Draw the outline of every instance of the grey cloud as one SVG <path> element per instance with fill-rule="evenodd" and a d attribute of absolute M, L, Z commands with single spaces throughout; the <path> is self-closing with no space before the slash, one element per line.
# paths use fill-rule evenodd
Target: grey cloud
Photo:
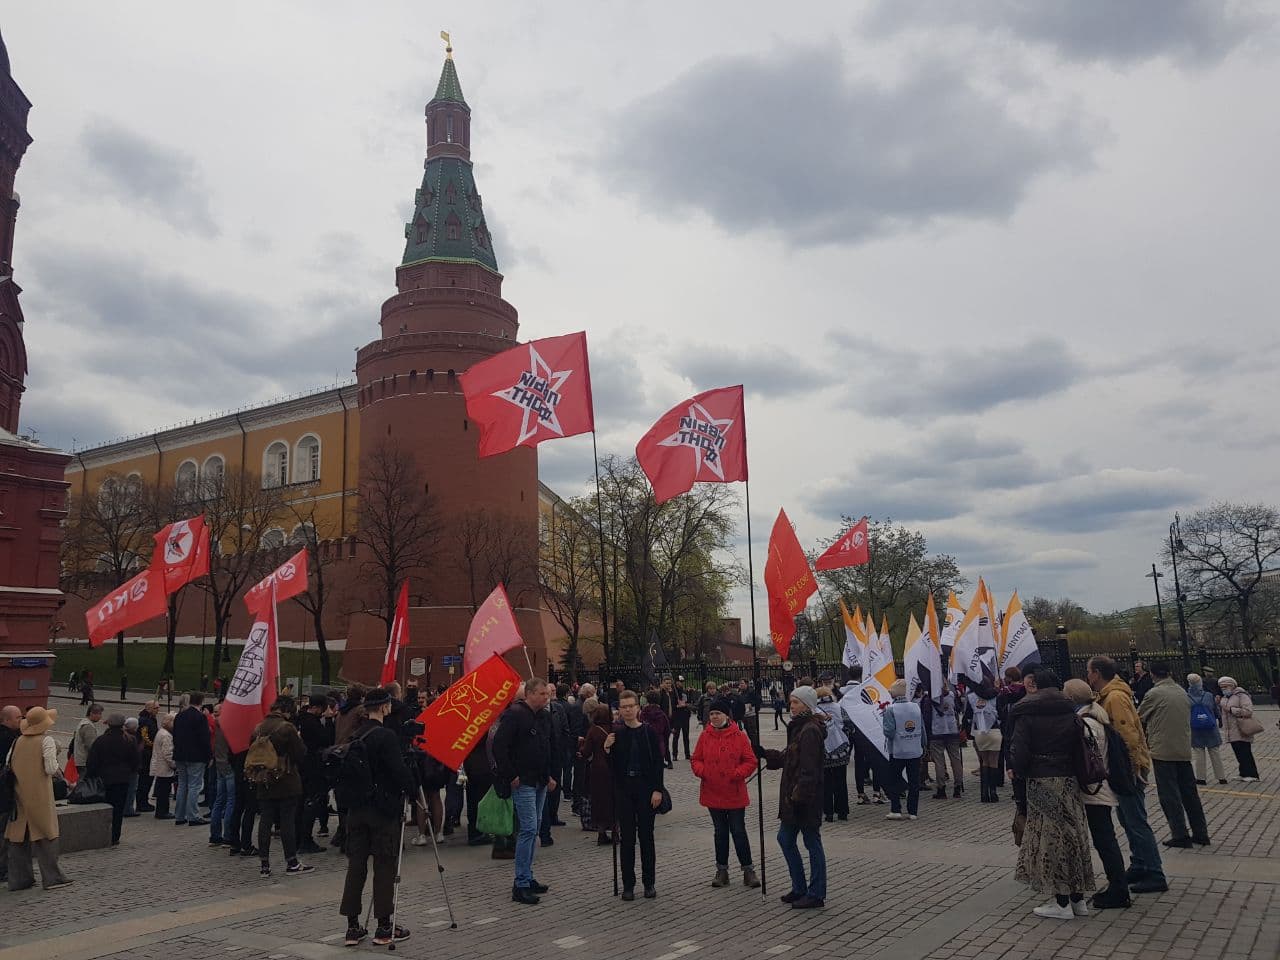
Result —
<path fill-rule="evenodd" d="M 1019 563 L 1021 567 L 1045 571 L 1053 571 L 1091 569 L 1100 565 L 1100 559 L 1093 552 L 1071 548 L 1054 548 L 1035 552 Z"/>
<path fill-rule="evenodd" d="M 672 365 L 676 371 L 694 384 L 696 391 L 743 383 L 748 391 L 774 397 L 780 397 L 809 392 L 834 384 L 842 377 L 834 371 L 820 368 L 786 351 L 773 347 L 764 348 L 754 353 L 722 347 L 709 347 L 705 345 L 688 345 L 677 352 Z"/>
<path fill-rule="evenodd" d="M 1093 375 L 1085 364 L 1073 356 L 1062 341 L 1039 337 L 1019 346 L 994 348 L 972 353 L 951 350 L 884 360 L 876 366 L 873 390 L 864 379 L 848 395 L 855 406 L 871 414 L 911 420 L 946 415 L 978 413 L 1011 401 L 1030 401 L 1060 392 Z"/>
<path fill-rule="evenodd" d="M 41 443 L 68 451 L 79 449 L 125 435 L 133 426 L 105 405 L 86 401 L 82 396 L 69 394 L 49 368 L 33 368 L 33 375 L 28 381 L 21 411 L 22 433 L 34 432 Z"/>
<path fill-rule="evenodd" d="M 1034 178 L 1047 170 L 1084 166 L 1091 148 L 1074 122 L 1060 120 L 1035 128 L 1013 114 L 1002 97 L 978 90 L 966 77 L 966 65 L 936 56 L 915 61 L 911 72 L 894 87 L 846 78 L 841 50 L 833 44 L 789 49 L 774 57 L 720 57 L 697 65 L 662 90 L 617 113 L 618 119 L 603 159 L 616 187 L 643 198 L 646 207 L 680 215 L 702 210 L 729 231 L 764 229 L 781 233 L 799 245 L 853 242 L 924 225 L 941 218 L 1002 219 L 1014 212 Z"/>
<path fill-rule="evenodd" d="M 1015 440 L 978 435 L 964 426 L 956 426 L 919 439 L 909 447 L 878 452 L 860 462 L 858 476 L 871 485 L 895 484 L 907 480 L 932 480 L 976 491 L 986 489 L 1013 489 L 1045 481 L 1051 477 Z"/>
<path fill-rule="evenodd" d="M 1017 556 L 1009 537 L 977 536 L 953 530 L 945 526 L 933 527 L 926 531 L 929 547 L 932 552 L 953 555 L 962 570 L 972 571 L 1001 566 L 1014 560 Z"/>
<path fill-rule="evenodd" d="M 1078 0 L 1032 3 L 1021 0 L 988 0 L 982 3 L 959 4 L 945 0 L 880 0 L 863 23 L 873 32 L 889 32 L 906 27 L 932 29 L 942 25 L 958 25 L 1013 35 L 1029 43 L 1051 47 L 1068 59 L 1126 64 L 1161 57 L 1192 64 L 1213 64 L 1223 59 L 1272 19 L 1257 2 L 1221 0 Z"/>
<path fill-rule="evenodd" d="M 1196 480 L 1174 467 L 1151 471 L 1130 468 L 1100 470 L 1044 485 L 1031 491 L 1010 510 L 1011 517 L 1035 529 L 1059 533 L 1093 532 L 1110 529 L 1148 511 L 1168 510 L 1194 502 L 1202 495 L 1202 485 Z"/>
<path fill-rule="evenodd" d="M 878 519 L 890 518 L 895 521 L 918 522 L 950 519 L 968 511 L 971 502 L 965 491 L 941 481 L 926 479 L 909 479 L 891 483 L 871 483 L 860 477 L 844 477 L 825 482 L 805 492 L 803 499 L 809 510 L 823 519 L 836 520 L 845 515 L 858 516 L 865 514 Z"/>
<path fill-rule="evenodd" d="M 211 211 L 209 191 L 196 160 L 184 152 L 147 138 L 104 118 L 97 118 L 89 123 L 80 134 L 80 145 L 91 168 L 110 184 L 121 200 L 138 205 L 181 231 L 215 235 L 219 232 Z"/>
<path fill-rule="evenodd" d="M 590 444 L 564 442 L 538 445 L 538 468 L 540 481 L 564 499 L 579 495 L 590 489 L 594 490 L 594 477 Z"/>

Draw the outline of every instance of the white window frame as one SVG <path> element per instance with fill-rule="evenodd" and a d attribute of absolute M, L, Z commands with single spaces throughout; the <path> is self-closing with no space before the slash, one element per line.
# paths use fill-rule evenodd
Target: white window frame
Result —
<path fill-rule="evenodd" d="M 319 437 L 313 433 L 306 433 L 298 440 L 294 448 L 293 469 L 294 483 L 307 483 L 319 481 L 322 467 L 322 443 Z M 310 447 L 306 448 L 308 451 L 304 457 L 304 445 L 309 441 L 314 441 L 314 452 L 310 452 Z"/>
<path fill-rule="evenodd" d="M 287 486 L 289 482 L 289 470 L 292 458 L 290 445 L 284 439 L 276 439 L 266 446 L 263 455 L 262 484 L 264 488 Z M 284 460 L 283 464 L 273 462 L 273 452 L 278 448 L 283 450 Z"/>

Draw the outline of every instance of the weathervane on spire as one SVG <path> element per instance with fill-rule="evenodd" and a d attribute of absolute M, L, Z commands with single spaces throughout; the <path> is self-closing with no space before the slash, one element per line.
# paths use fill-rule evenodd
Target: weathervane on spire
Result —
<path fill-rule="evenodd" d="M 440 34 L 440 38 L 446 42 L 446 55 L 447 59 L 452 59 L 452 50 L 450 32 L 441 30 Z"/>

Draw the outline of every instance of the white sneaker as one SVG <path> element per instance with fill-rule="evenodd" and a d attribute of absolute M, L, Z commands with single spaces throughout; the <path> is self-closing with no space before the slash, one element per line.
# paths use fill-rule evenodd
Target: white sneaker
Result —
<path fill-rule="evenodd" d="M 915 815 L 910 815 L 910 813 L 907 817 L 908 820 L 913 821 L 917 820 L 919 816 Z"/>
<path fill-rule="evenodd" d="M 885 819 L 894 821 L 903 820 L 905 816 L 901 813 L 891 812 L 885 816 Z"/>
<path fill-rule="evenodd" d="M 1084 899 L 1077 901 L 1071 901 L 1070 906 L 1075 916 L 1082 917 L 1090 916 L 1087 903 Z"/>
<path fill-rule="evenodd" d="M 1039 917 L 1053 919 L 1061 919 L 1068 920 L 1073 918 L 1075 914 L 1070 904 L 1063 906 L 1059 906 L 1055 900 L 1041 906 L 1034 908 L 1033 913 Z"/>
<path fill-rule="evenodd" d="M 445 834 L 441 833 L 436 835 L 436 842 L 442 844 L 446 842 Z"/>
<path fill-rule="evenodd" d="M 411 844 L 418 847 L 425 846 L 430 843 L 430 838 L 425 834 L 419 834 L 411 840 Z"/>
<path fill-rule="evenodd" d="M 1240 780 L 1247 783 L 1256 782 L 1260 781 L 1258 777 L 1244 777 Z"/>

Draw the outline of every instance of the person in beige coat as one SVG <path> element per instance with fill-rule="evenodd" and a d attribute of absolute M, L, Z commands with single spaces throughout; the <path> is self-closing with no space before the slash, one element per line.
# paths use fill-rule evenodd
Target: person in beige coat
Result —
<path fill-rule="evenodd" d="M 1240 778 L 1243 782 L 1257 782 L 1259 778 L 1258 770 L 1252 750 L 1252 741 L 1262 726 L 1253 716 L 1253 703 L 1249 693 L 1241 689 L 1231 676 L 1223 676 L 1219 681 L 1221 692 L 1220 707 L 1224 734 L 1236 757 L 1239 766 Z"/>
<path fill-rule="evenodd" d="M 57 858 L 58 820 L 54 804 L 53 777 L 60 772 L 57 746 L 48 732 L 57 720 L 57 711 L 34 706 L 20 723 L 20 736 L 13 747 L 10 764 L 16 780 L 16 804 L 14 814 L 5 831 L 5 837 L 8 842 L 8 889 L 13 892 L 34 886 L 35 879 L 32 862 L 33 852 L 39 863 L 42 885 L 47 890 L 63 887 L 71 882 L 60 871 Z"/>

